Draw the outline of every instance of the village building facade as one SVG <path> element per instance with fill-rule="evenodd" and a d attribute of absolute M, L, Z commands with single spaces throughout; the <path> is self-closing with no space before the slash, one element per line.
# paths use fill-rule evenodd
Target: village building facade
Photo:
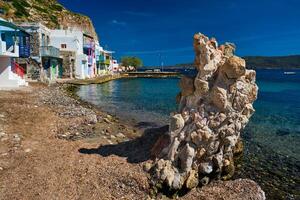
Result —
<path fill-rule="evenodd" d="M 22 29 L 14 24 L 7 21 L 1 18 L 0 19 L 0 88 L 15 88 L 21 86 L 26 86 L 29 84 L 25 80 L 24 76 L 25 74 L 25 69 L 17 63 L 16 64 L 16 59 L 22 57 L 27 59 L 30 52 L 29 44 L 30 40 L 29 35 Z"/>
<path fill-rule="evenodd" d="M 75 78 L 82 79 L 86 78 L 86 74 L 85 73 L 88 69 L 88 57 L 85 53 L 84 55 L 83 42 L 83 35 L 82 31 L 69 29 L 67 30 L 58 29 L 56 30 L 51 30 L 51 45 L 52 45 L 60 50 L 60 53 L 63 59 L 64 72 L 64 77 L 71 78 Z"/>
<path fill-rule="evenodd" d="M 19 26 L 26 30 L 31 35 L 30 43 L 31 51 L 29 63 L 31 63 L 27 69 L 28 77 L 31 78 L 39 78 L 45 82 L 54 82 L 57 78 L 61 78 L 63 73 L 62 64 L 62 59 L 60 58 L 60 54 L 59 49 L 54 47 L 50 45 L 51 41 L 51 36 L 50 38 L 51 31 L 45 26 L 41 23 L 29 22 L 19 23 Z"/>

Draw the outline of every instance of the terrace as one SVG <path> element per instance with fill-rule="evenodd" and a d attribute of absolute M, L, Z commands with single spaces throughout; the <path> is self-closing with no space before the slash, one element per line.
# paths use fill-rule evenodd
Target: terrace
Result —
<path fill-rule="evenodd" d="M 41 56 L 44 57 L 48 57 L 59 58 L 60 56 L 60 50 L 58 48 L 51 46 L 43 46 L 40 48 Z"/>

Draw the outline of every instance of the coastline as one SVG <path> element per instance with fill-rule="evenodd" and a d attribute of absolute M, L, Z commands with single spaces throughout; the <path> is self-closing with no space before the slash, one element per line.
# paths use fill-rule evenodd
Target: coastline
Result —
<path fill-rule="evenodd" d="M 180 76 L 180 73 L 176 72 L 127 72 L 129 73 L 124 73 L 108 75 L 104 75 L 99 77 L 87 79 L 83 79 L 65 80 L 58 80 L 57 83 L 62 84 L 84 85 L 95 84 L 101 84 L 110 81 L 125 78 L 170 78 L 174 77 L 175 78 Z"/>
<path fill-rule="evenodd" d="M 297 167 L 300 164 L 297 164 L 297 160 L 287 157 L 283 155 L 279 155 L 273 150 L 266 147 L 254 140 L 254 137 L 249 124 L 242 136 L 245 144 L 244 154 L 238 162 L 237 167 L 236 174 L 234 175 L 234 179 L 245 178 L 250 178 L 258 182 L 266 192 L 267 197 L 271 199 L 285 199 L 290 197 L 291 199 L 296 198 L 299 194 L 297 191 L 297 177 Z M 285 180 L 283 184 L 282 180 Z"/>
<path fill-rule="evenodd" d="M 0 126 L 5 135 L 1 137 L 1 162 L 0 180 L 4 186 L 0 188 L 0 192 L 7 198 L 42 198 L 46 199 L 53 198 L 68 198 L 81 197 L 88 198 L 97 197 L 101 199 L 107 198 L 144 199 L 149 198 L 148 174 L 142 170 L 145 162 L 151 162 L 149 152 L 158 135 L 166 130 L 166 128 L 156 129 L 148 129 L 142 132 L 134 132 L 134 128 L 88 104 L 77 100 L 64 92 L 60 86 L 46 87 L 42 85 L 35 85 L 23 91 L 1 91 L 0 102 L 2 108 Z M 207 194 L 208 199 L 213 199 L 216 195 L 242 197 L 247 197 L 259 200 L 263 192 L 255 182 L 242 179 L 227 182 L 228 186 L 220 182 L 192 191 L 179 199 L 196 199 Z M 240 190 L 228 190 L 228 187 L 236 187 L 239 186 Z M 209 193 L 217 188 L 223 193 Z M 16 121 L 15 116 L 19 116 L 20 120 Z M 95 124 L 94 114 L 98 118 Z"/>

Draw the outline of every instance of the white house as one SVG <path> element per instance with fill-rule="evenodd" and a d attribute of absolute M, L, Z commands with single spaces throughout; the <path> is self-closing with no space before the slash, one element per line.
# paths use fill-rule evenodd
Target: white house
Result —
<path fill-rule="evenodd" d="M 60 49 L 60 51 L 65 53 L 69 52 L 69 57 L 64 56 L 64 60 L 69 58 L 69 63 L 74 66 L 75 74 L 75 78 L 81 79 L 93 77 L 95 69 L 94 69 L 96 64 L 95 57 L 92 52 L 93 44 L 86 44 L 85 35 L 82 31 L 78 30 L 69 29 L 65 30 L 51 30 L 51 45 L 55 47 Z"/>
<path fill-rule="evenodd" d="M 19 51 L 19 45 L 18 40 L 20 28 L 13 24 L 1 18 L 0 19 L 0 36 L 1 34 L 0 41 L 0 89 L 7 88 L 15 88 L 21 86 L 27 86 L 28 84 L 24 78 L 24 69 L 14 62 L 13 59 L 19 57 L 20 52 Z"/>
<path fill-rule="evenodd" d="M 62 77 L 62 59 L 60 58 L 60 54 L 59 49 L 54 47 L 50 45 L 51 41 L 50 33 L 51 35 L 51 30 L 45 26 L 41 23 L 35 22 L 24 22 L 19 24 L 19 26 L 26 30 L 30 35 L 31 38 L 30 43 L 31 50 L 30 55 L 31 59 L 35 60 L 37 62 L 33 62 L 31 66 L 28 67 L 27 71 L 36 70 L 40 71 L 40 77 L 42 81 L 52 82 L 56 79 Z"/>

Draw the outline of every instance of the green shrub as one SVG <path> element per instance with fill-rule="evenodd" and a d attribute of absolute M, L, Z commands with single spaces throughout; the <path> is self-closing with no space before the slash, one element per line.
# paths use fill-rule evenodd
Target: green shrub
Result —
<path fill-rule="evenodd" d="M 44 8 L 34 5 L 32 7 L 41 12 L 48 13 L 48 10 Z"/>
<path fill-rule="evenodd" d="M 51 22 L 52 22 L 56 25 L 54 26 L 58 26 L 58 18 L 56 16 L 52 15 L 50 16 Z"/>
<path fill-rule="evenodd" d="M 14 0 L 12 3 L 13 6 L 16 10 L 15 15 L 18 17 L 24 17 L 22 16 L 28 17 L 29 15 L 29 14 L 26 9 L 26 7 L 29 7 L 30 6 L 26 1 L 22 0 Z"/>
<path fill-rule="evenodd" d="M 26 8 L 31 6 L 30 5 L 26 0 L 13 0 L 13 4 L 15 2 L 19 3 L 20 6 L 21 4 L 21 6 Z"/>
<path fill-rule="evenodd" d="M 35 0 L 36 2 L 40 4 L 44 4 L 46 0 Z"/>

